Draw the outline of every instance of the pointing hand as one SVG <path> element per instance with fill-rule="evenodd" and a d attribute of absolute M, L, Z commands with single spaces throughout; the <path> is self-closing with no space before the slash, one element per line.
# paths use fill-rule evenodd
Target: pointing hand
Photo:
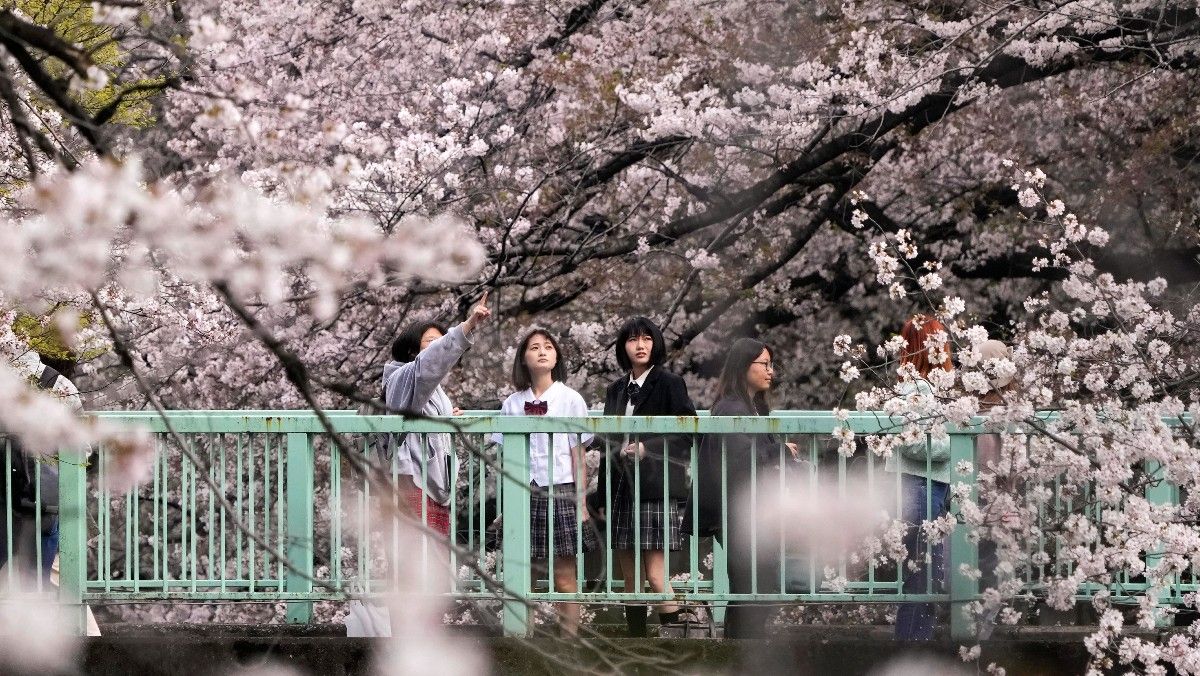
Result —
<path fill-rule="evenodd" d="M 478 303 L 473 307 L 470 314 L 467 319 L 463 324 L 463 331 L 468 334 L 491 316 L 491 310 L 487 307 L 488 293 L 486 290 Z"/>

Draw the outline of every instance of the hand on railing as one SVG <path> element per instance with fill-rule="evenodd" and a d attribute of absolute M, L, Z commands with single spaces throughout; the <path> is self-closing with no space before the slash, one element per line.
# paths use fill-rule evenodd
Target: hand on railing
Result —
<path fill-rule="evenodd" d="M 637 442 L 626 445 L 621 451 L 622 455 L 627 456 L 634 456 L 639 459 L 645 456 L 646 452 L 644 444 L 641 442 Z"/>
<path fill-rule="evenodd" d="M 797 444 L 793 442 L 784 442 L 784 444 L 789 450 L 792 457 L 795 461 L 800 461 L 800 452 L 799 448 Z"/>

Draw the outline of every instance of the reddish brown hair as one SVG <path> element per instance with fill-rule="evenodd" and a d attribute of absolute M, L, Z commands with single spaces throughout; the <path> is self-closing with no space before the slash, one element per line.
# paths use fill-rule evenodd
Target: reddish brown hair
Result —
<path fill-rule="evenodd" d="M 926 347 L 926 340 L 933 334 L 940 332 L 946 332 L 945 326 L 937 319 L 923 315 L 915 315 L 904 323 L 900 336 L 906 341 L 900 356 L 900 365 L 912 364 L 921 377 L 926 377 L 935 366 L 939 366 L 947 371 L 953 370 L 949 345 L 947 342 L 944 362 L 937 364 L 931 361 L 930 354 Z"/>

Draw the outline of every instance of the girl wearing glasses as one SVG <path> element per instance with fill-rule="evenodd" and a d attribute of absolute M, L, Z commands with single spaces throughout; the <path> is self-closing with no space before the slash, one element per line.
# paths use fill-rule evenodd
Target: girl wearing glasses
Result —
<path fill-rule="evenodd" d="M 692 535 L 717 537 L 724 544 L 728 553 L 728 576 L 731 593 L 754 593 L 767 594 L 779 592 L 779 554 L 780 532 L 751 519 L 752 476 L 756 476 L 759 487 L 778 484 L 779 458 L 780 440 L 773 434 L 738 434 L 706 435 L 699 451 L 695 511 L 699 530 Z M 769 392 L 775 376 L 773 352 L 769 346 L 758 340 L 742 337 L 731 346 L 719 379 L 716 401 L 709 412 L 713 416 L 765 416 L 770 414 Z M 729 603 L 724 633 L 727 638 L 761 638 L 773 608 L 765 605 Z M 728 533 L 722 529 L 722 466 L 724 462 L 728 492 Z M 685 532 L 694 530 L 690 511 L 684 522 Z M 794 444 L 786 443 L 794 458 L 798 452 Z M 753 569 L 757 567 L 757 589 L 754 583 Z"/>
<path fill-rule="evenodd" d="M 579 509 L 582 492 L 575 487 L 588 485 L 582 447 L 592 439 L 590 434 L 558 433 L 528 435 L 528 447 L 530 474 L 531 554 L 533 559 L 540 562 L 552 559 L 554 592 L 577 592 L 576 555 L 596 549 L 597 539 L 586 509 Z M 511 381 L 516 391 L 505 400 L 501 408 L 501 415 L 538 415 L 584 417 L 588 415 L 587 405 L 580 394 L 563 383 L 566 373 L 565 359 L 558 343 L 550 333 L 542 329 L 533 329 L 519 342 L 512 366 Z M 563 634 L 571 636 L 577 634 L 580 614 L 578 603 L 557 604 Z M 496 440 L 503 443 L 503 435 L 497 435 Z M 553 522 L 553 543 L 549 541 Z"/>
<path fill-rule="evenodd" d="M 682 550 L 681 520 L 688 489 L 686 469 L 689 464 L 692 441 L 690 435 L 646 435 L 639 438 L 619 439 L 610 457 L 605 456 L 598 474 L 598 489 L 589 499 L 590 506 L 602 515 L 611 504 L 611 514 L 606 515 L 611 524 L 612 546 L 622 573 L 626 592 L 636 591 L 638 579 L 647 583 L 653 593 L 672 594 L 664 552 Z M 604 415 L 645 415 L 696 416 L 684 379 L 662 368 L 666 350 L 661 330 L 646 317 L 633 317 L 620 328 L 615 344 L 616 358 L 624 374 L 607 388 Z M 631 604 L 624 609 L 630 636 L 647 636 L 647 606 Z M 658 606 L 661 625 L 681 621 L 679 606 L 671 602 Z M 640 550 L 640 571 L 637 565 L 636 550 Z"/>

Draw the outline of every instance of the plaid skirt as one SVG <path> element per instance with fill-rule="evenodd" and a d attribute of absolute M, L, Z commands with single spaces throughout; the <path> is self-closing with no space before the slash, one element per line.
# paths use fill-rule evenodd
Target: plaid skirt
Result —
<path fill-rule="evenodd" d="M 416 520 L 420 522 L 423 515 L 427 527 L 444 536 L 449 536 L 449 508 L 436 502 L 432 498 L 428 498 L 422 490 L 418 489 L 408 493 L 408 503 Z M 425 511 L 422 515 L 422 501 L 425 501 Z"/>
<path fill-rule="evenodd" d="M 574 482 L 555 485 L 553 498 L 554 542 L 553 549 L 555 557 L 568 557 L 577 555 L 577 534 L 582 535 L 578 539 L 582 553 L 594 551 L 599 547 L 595 526 L 589 521 L 577 523 L 577 501 Z M 531 558 L 542 560 L 549 558 L 549 542 L 550 504 L 549 487 L 531 486 L 530 514 L 531 518 Z"/>
<path fill-rule="evenodd" d="M 681 527 L 684 509 L 682 500 L 672 499 L 668 501 L 669 515 L 664 515 L 664 501 L 644 501 L 640 503 L 638 527 L 640 531 L 640 543 L 635 542 L 634 513 L 632 508 L 632 501 L 619 494 L 614 496 L 611 519 L 612 523 L 612 548 L 619 550 L 634 550 L 636 545 L 640 544 L 640 549 L 660 551 L 666 550 L 677 551 L 682 549 Z M 668 528 L 664 530 L 664 522 L 668 523 Z"/>

